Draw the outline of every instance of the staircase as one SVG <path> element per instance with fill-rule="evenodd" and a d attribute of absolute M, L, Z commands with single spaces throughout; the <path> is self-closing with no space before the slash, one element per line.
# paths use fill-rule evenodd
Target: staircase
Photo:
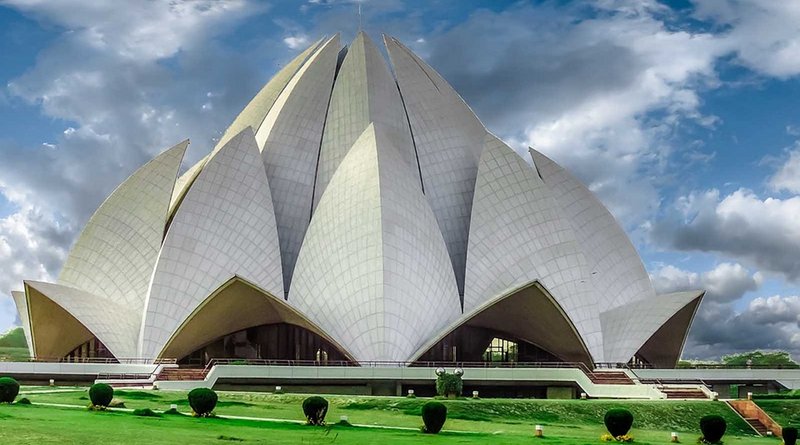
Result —
<path fill-rule="evenodd" d="M 766 436 L 768 429 L 763 423 L 756 418 L 743 418 L 755 431 L 757 431 L 760 436 Z"/>
<path fill-rule="evenodd" d="M 709 398 L 705 392 L 696 387 L 659 387 L 658 389 L 666 395 L 668 399 L 701 399 L 706 400 Z"/>
<path fill-rule="evenodd" d="M 630 379 L 626 373 L 621 371 L 594 371 L 587 374 L 591 381 L 596 384 L 605 384 L 628 385 L 635 385 L 634 381 Z"/>
<path fill-rule="evenodd" d="M 156 378 L 157 381 L 201 381 L 205 379 L 206 375 L 205 369 L 199 368 L 164 368 L 161 373 L 160 372 Z"/>
<path fill-rule="evenodd" d="M 782 427 L 778 424 L 756 404 L 751 400 L 731 400 L 726 403 L 760 435 L 764 436 L 769 432 L 778 437 L 782 437 Z"/>

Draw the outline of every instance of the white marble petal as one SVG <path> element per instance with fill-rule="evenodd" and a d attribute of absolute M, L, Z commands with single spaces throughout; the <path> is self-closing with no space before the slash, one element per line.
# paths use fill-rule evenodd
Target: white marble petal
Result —
<path fill-rule="evenodd" d="M 188 144 L 188 139 L 167 150 L 139 169 L 118 187 L 97 210 L 82 231 L 62 269 L 58 282 L 103 297 L 127 307 L 130 311 L 141 313 L 147 293 L 149 281 L 162 242 L 170 198 L 180 164 Z"/>
<path fill-rule="evenodd" d="M 291 80 L 278 98 L 256 134 L 256 139 L 262 150 L 262 156 L 271 187 L 283 263 L 283 277 L 284 289 L 279 297 L 285 298 L 288 293 L 297 256 L 310 220 L 314 193 L 314 184 L 326 111 L 331 94 L 340 45 L 338 36 L 334 36 L 322 45 L 309 59 Z"/>
<path fill-rule="evenodd" d="M 419 169 L 406 115 L 396 82 L 389 71 L 384 57 L 369 37 L 363 31 L 359 33 L 349 48 L 337 75 L 327 114 L 324 134 L 322 140 L 315 191 L 314 206 L 316 206 L 340 163 L 354 143 L 371 122 L 375 122 L 387 131 L 391 131 L 398 144 L 402 156 L 413 169 Z"/>
<path fill-rule="evenodd" d="M 610 213 L 588 188 L 568 172 L 548 158 L 535 150 L 530 149 L 534 164 L 544 181 L 550 188 L 563 209 L 575 232 L 580 245 L 587 258 L 598 305 L 602 308 L 610 309 L 633 301 L 655 298 L 655 293 L 648 275 L 635 248 L 621 227 Z"/>
<path fill-rule="evenodd" d="M 425 195 L 436 217 L 446 243 L 461 294 L 463 290 L 467 244 L 474 187 L 485 131 L 484 127 L 456 92 L 431 68 L 393 37 L 384 38 L 411 126 L 411 130 L 416 147 Z"/>
<path fill-rule="evenodd" d="M 405 361 L 426 341 L 460 315 L 457 288 L 444 243 L 433 214 L 419 189 L 415 172 L 403 159 L 389 133 L 371 124 L 352 147 L 332 179 L 319 204 L 300 253 L 289 302 L 342 344 L 360 361 L 390 360 Z"/>
<path fill-rule="evenodd" d="M 686 291 L 660 295 L 656 297 L 627 303 L 623 305 L 600 314 L 605 342 L 605 361 L 627 363 L 649 338 L 674 315 L 689 304 L 702 297 L 705 291 Z"/>
<path fill-rule="evenodd" d="M 573 230 L 547 186 L 530 166 L 512 149 L 493 135 L 487 133 L 478 172 L 471 218 L 464 301 L 465 313 L 522 284 L 537 280 L 547 288 L 575 325 L 596 360 L 602 358 L 602 341 L 595 297 L 590 286 L 586 259 L 578 244 Z"/>
<path fill-rule="evenodd" d="M 117 358 L 128 358 L 136 356 L 136 340 L 139 328 L 139 315 L 117 302 L 82 290 L 67 286 L 42 282 L 30 281 L 24 283 L 44 295 L 71 315 L 103 343 L 110 352 Z"/>
<path fill-rule="evenodd" d="M 25 293 L 22 291 L 12 291 L 11 294 L 17 309 L 26 340 L 30 357 L 34 356 L 33 346 L 31 332 L 30 320 Z"/>
<path fill-rule="evenodd" d="M 275 219 L 270 198 L 270 188 L 252 130 L 248 127 L 235 137 L 210 159 L 187 193 L 168 230 L 153 276 L 143 321 L 139 351 L 143 357 L 156 357 L 174 332 L 203 301 L 218 288 L 233 277 L 238 276 L 277 296 L 283 291 L 280 257 Z"/>

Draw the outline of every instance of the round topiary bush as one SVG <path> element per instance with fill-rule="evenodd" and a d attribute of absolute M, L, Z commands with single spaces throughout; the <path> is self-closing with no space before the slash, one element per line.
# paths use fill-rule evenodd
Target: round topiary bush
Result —
<path fill-rule="evenodd" d="M 708 415 L 700 418 L 700 428 L 703 435 L 703 440 L 707 443 L 715 444 L 720 442 L 726 430 L 727 424 L 723 417 L 716 415 Z"/>
<path fill-rule="evenodd" d="M 196 388 L 188 393 L 188 402 L 193 411 L 197 416 L 204 417 L 208 417 L 213 411 L 217 403 L 218 399 L 216 392 L 208 388 Z"/>
<path fill-rule="evenodd" d="M 604 417 L 604 423 L 608 431 L 614 438 L 626 435 L 630 430 L 634 419 L 632 414 L 629 410 L 621 408 L 616 408 L 608 410 Z"/>
<path fill-rule="evenodd" d="M 782 431 L 783 440 L 785 445 L 796 445 L 798 436 L 798 432 L 797 428 L 793 427 L 785 427 Z"/>
<path fill-rule="evenodd" d="M 98 407 L 108 407 L 113 399 L 113 395 L 114 391 L 112 387 L 107 384 L 101 383 L 96 383 L 91 386 L 89 390 L 89 397 L 93 406 Z"/>
<path fill-rule="evenodd" d="M 434 401 L 431 401 L 424 404 L 422 408 L 422 416 L 424 424 L 424 433 L 435 434 L 441 431 L 447 417 L 447 407 L 442 403 Z"/>
<path fill-rule="evenodd" d="M 309 425 L 324 425 L 325 416 L 326 416 L 329 404 L 327 400 L 319 396 L 313 396 L 307 398 L 303 401 L 302 408 L 305 416 Z"/>
<path fill-rule="evenodd" d="M 18 395 L 20 386 L 18 382 L 14 379 L 9 377 L 2 377 L 0 380 L 0 403 L 12 403 Z"/>
<path fill-rule="evenodd" d="M 22 405 L 31 405 L 31 401 L 27 398 L 24 397 L 17 401 L 17 404 Z"/>

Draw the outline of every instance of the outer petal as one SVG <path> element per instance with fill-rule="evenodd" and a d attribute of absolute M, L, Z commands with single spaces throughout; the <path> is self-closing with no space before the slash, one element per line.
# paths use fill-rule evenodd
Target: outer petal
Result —
<path fill-rule="evenodd" d="M 26 296 L 24 291 L 12 291 L 11 294 L 17 309 L 22 326 L 30 356 L 35 356 L 33 346 L 31 331 L 30 320 Z"/>
<path fill-rule="evenodd" d="M 571 320 L 548 290 L 537 281 L 529 282 L 500 294 L 465 312 L 463 316 L 433 337 L 413 355 L 411 361 L 416 361 L 456 330 L 464 326 L 484 328 L 532 343 L 565 361 L 581 362 L 591 367 L 593 363 L 591 356 Z"/>
<path fill-rule="evenodd" d="M 689 291 L 666 294 L 653 298 L 632 302 L 600 314 L 606 348 L 606 361 L 627 363 L 638 351 L 649 357 L 651 363 L 659 367 L 674 367 L 682 351 L 688 329 L 705 291 Z M 644 345 L 655 337 L 657 332 L 661 334 L 651 347 L 645 348 Z"/>
<path fill-rule="evenodd" d="M 590 288 L 586 259 L 576 240 L 574 231 L 546 185 L 531 167 L 513 150 L 493 135 L 487 134 L 479 168 L 472 211 L 464 300 L 464 311 L 469 311 L 491 299 L 523 284 L 538 280 L 549 290 L 575 325 L 596 358 L 602 357 L 602 341 L 595 297 Z"/>
<path fill-rule="evenodd" d="M 335 36 L 327 41 L 303 66 L 291 80 L 270 111 L 256 134 L 256 139 L 262 150 L 262 156 L 271 187 L 283 263 L 283 291 L 279 295 L 283 298 L 287 297 L 297 255 L 310 220 L 314 192 L 313 188 L 326 112 L 333 84 L 340 47 L 339 38 Z"/>
<path fill-rule="evenodd" d="M 185 321 L 170 339 L 162 355 L 166 357 L 183 357 L 225 335 L 256 326 L 278 323 L 287 323 L 304 328 L 328 341 L 346 357 L 351 357 L 345 348 L 338 344 L 321 329 L 290 306 L 281 297 L 277 297 L 236 276 L 213 292 Z"/>
<path fill-rule="evenodd" d="M 327 113 L 325 131 L 322 139 L 314 200 L 315 207 L 341 162 L 354 143 L 370 123 L 374 122 L 393 134 L 393 138 L 397 140 L 401 155 L 414 170 L 418 169 L 415 151 L 410 132 L 408 121 L 396 82 L 389 72 L 384 58 L 372 41 L 363 31 L 359 33 L 349 48 L 337 76 Z"/>
<path fill-rule="evenodd" d="M 463 296 L 467 244 L 474 187 L 485 130 L 483 126 L 454 90 L 431 68 L 394 38 L 384 37 L 406 109 L 417 151 L 424 190 L 444 237 L 455 273 L 460 292 Z"/>
<path fill-rule="evenodd" d="M 119 304 L 108 299 L 77 289 L 61 285 L 39 282 L 25 281 L 25 290 L 30 319 L 32 343 L 36 357 L 60 358 L 94 336 L 100 340 L 116 358 L 135 357 L 139 320 L 136 315 Z"/>
<path fill-rule="evenodd" d="M 655 293 L 648 275 L 632 243 L 614 218 L 590 190 L 568 172 L 537 151 L 529 149 L 537 170 L 560 204 L 573 227 L 580 245 L 584 250 L 592 276 L 592 285 L 596 292 L 598 305 L 602 308 L 612 308 L 634 301 L 654 298 Z"/>
<path fill-rule="evenodd" d="M 269 186 L 253 135 L 252 130 L 248 128 L 232 139 L 210 160 L 193 184 L 170 225 L 154 272 L 143 322 L 140 351 L 143 357 L 157 357 L 172 334 L 208 295 L 236 275 L 278 296 L 283 289 L 278 242 Z"/>
<path fill-rule="evenodd" d="M 97 210 L 82 231 L 63 267 L 58 283 L 105 297 L 124 306 L 129 311 L 140 314 L 144 304 L 150 278 L 163 238 L 170 198 L 180 164 L 188 144 L 187 140 L 167 150 L 139 169 L 116 189 Z"/>
<path fill-rule="evenodd" d="M 457 289 L 444 244 L 433 215 L 417 185 L 415 173 L 402 158 L 389 135 L 371 124 L 356 142 L 340 165 L 319 204 L 301 251 L 289 301 L 338 341 L 347 345 L 357 360 L 405 360 L 429 338 L 459 315 Z"/>

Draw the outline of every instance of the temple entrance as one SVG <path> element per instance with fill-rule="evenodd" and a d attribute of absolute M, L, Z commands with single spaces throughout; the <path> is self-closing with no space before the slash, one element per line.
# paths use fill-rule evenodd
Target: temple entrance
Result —
<path fill-rule="evenodd" d="M 457 329 L 439 342 L 419 358 L 418 362 L 493 362 L 497 363 L 526 362 L 560 362 L 564 361 L 553 354 L 534 344 L 496 330 L 465 325 Z"/>
<path fill-rule="evenodd" d="M 78 346 L 63 357 L 63 361 L 70 362 L 79 362 L 90 361 L 93 359 L 114 359 L 114 357 L 101 341 L 95 337 L 92 337 L 91 339 Z"/>
<path fill-rule="evenodd" d="M 302 327 L 286 323 L 275 323 L 258 326 L 237 331 L 223 336 L 179 359 L 178 363 L 184 365 L 196 365 L 203 366 L 213 359 L 230 359 L 255 360 L 262 359 L 305 362 L 322 365 L 331 364 L 340 364 L 349 360 L 338 351 L 336 347 L 320 336 Z"/>

